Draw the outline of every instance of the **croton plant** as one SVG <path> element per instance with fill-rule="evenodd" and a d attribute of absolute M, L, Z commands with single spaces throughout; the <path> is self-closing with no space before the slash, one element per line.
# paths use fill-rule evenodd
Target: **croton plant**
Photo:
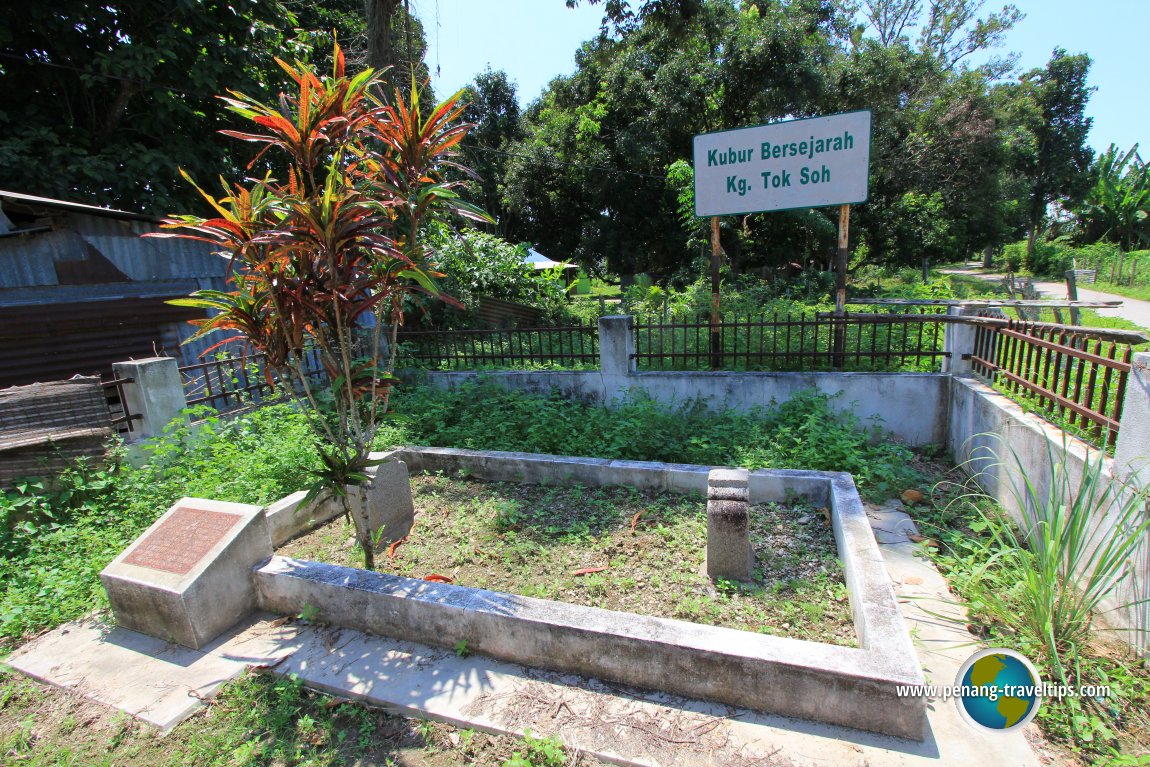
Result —
<path fill-rule="evenodd" d="M 234 91 L 223 99 L 231 111 L 253 124 L 250 131 L 222 131 L 228 136 L 257 145 L 258 151 L 248 168 L 268 169 L 265 175 L 228 186 L 218 198 L 196 186 L 215 212 L 214 217 L 171 216 L 157 235 L 206 241 L 230 257 L 231 291 L 201 290 L 171 303 L 207 309 L 213 316 L 198 320 L 195 337 L 222 334 L 217 346 L 231 344 L 265 355 L 267 381 L 303 404 L 316 435 L 322 463 L 311 492 L 333 492 L 353 519 L 367 568 L 374 568 L 374 545 L 365 508 L 349 501 L 348 488 L 366 482 L 371 449 L 394 383 L 395 338 L 405 295 L 416 291 L 439 296 L 428 262 L 430 254 L 419 233 L 432 218 L 453 215 L 488 221 L 484 213 L 460 198 L 444 171 L 451 167 L 470 173 L 452 160 L 469 126 L 460 121 L 459 93 L 424 114 L 416 87 L 406 98 L 397 91 L 387 100 L 381 98 L 381 74 L 369 69 L 348 77 L 342 51 L 336 46 L 332 75 L 323 77 L 309 64 L 278 62 L 295 84 L 291 94 L 281 93 L 276 103 L 266 104 Z M 309 377 L 309 360 L 318 360 L 327 376 Z"/>

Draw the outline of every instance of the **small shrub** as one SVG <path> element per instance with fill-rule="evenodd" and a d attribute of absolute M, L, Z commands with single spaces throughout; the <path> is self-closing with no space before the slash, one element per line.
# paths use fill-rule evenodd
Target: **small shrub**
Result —
<path fill-rule="evenodd" d="M 1111 653 L 1099 653 L 1090 630 L 1101 603 L 1127 574 L 1131 558 L 1150 528 L 1145 512 L 1148 492 L 1108 478 L 1101 455 L 1092 453 L 1081 473 L 1070 472 L 1049 448 L 1039 473 L 1050 481 L 1029 475 L 1008 444 L 995 464 L 1018 478 L 1009 485 L 1015 501 L 1023 511 L 1024 523 L 1020 530 L 990 499 L 978 492 L 962 496 L 943 510 L 951 529 L 940 532 L 948 546 L 939 563 L 954 589 L 968 604 L 972 620 L 985 626 L 991 643 L 1012 647 L 1031 658 L 1046 679 L 1069 686 L 1107 685 L 1111 696 L 1098 699 L 1073 697 L 1046 700 L 1037 717 L 1049 737 L 1102 764 L 1121 757 L 1129 748 L 1144 749 L 1147 702 L 1150 698 L 1150 680 L 1142 661 L 1125 662 Z M 1106 509 L 1113 527 L 1105 533 L 1094 525 Z M 966 506 L 968 515 L 953 511 L 956 505 Z"/>
<path fill-rule="evenodd" d="M 1006 457 L 995 462 L 995 467 L 1013 477 L 1008 489 L 1024 518 L 1019 530 L 1000 514 L 988 513 L 979 505 L 981 528 L 989 531 L 984 569 L 973 577 L 979 607 L 1016 633 L 1028 635 L 1040 644 L 1045 660 L 1061 682 L 1066 682 L 1074 658 L 1086 644 L 1095 613 L 1131 570 L 1131 558 L 1150 529 L 1150 518 L 1144 514 L 1150 492 L 1133 482 L 1123 482 L 1107 475 L 1104 456 L 1090 451 L 1080 473 L 1071 472 L 1048 443 L 1039 476 L 1032 476 L 1010 444 L 1005 446 Z M 1016 593 L 1005 599 L 997 588 L 977 589 L 983 572 L 1000 568 L 1018 575 Z M 1104 529 L 1098 522 L 1105 514 L 1111 525 Z"/>

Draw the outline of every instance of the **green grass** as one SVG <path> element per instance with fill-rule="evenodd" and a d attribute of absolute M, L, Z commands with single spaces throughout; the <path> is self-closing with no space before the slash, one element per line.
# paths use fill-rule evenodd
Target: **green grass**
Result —
<path fill-rule="evenodd" d="M 1099 278 L 1094 284 L 1084 283 L 1080 287 L 1084 289 L 1090 289 L 1135 299 L 1146 301 L 1150 301 L 1150 285 L 1140 285 L 1116 284 L 1102 278 L 1100 273 Z"/>
<path fill-rule="evenodd" d="M 849 413 L 835 412 L 843 403 L 808 390 L 775 407 L 748 412 L 709 409 L 701 402 L 687 402 L 672 408 L 639 395 L 615 404 L 611 409 L 572 400 L 556 392 L 547 396 L 503 389 L 492 381 L 468 382 L 451 393 L 419 387 L 400 394 L 395 401 L 394 430 L 382 435 L 381 442 L 489 450 L 504 450 L 606 458 L 765 468 L 797 468 L 851 472 L 863 495 L 884 499 L 900 492 L 914 481 L 911 451 L 884 438 L 881 421 L 863 423 Z"/>
<path fill-rule="evenodd" d="M 52 488 L 30 481 L 0 494 L 0 656 L 33 634 L 107 605 L 106 598 L 97 573 L 181 496 L 189 496 L 263 505 L 311 484 L 307 469 L 318 466 L 305 418 L 289 406 L 276 404 L 229 421 L 209 420 L 197 439 L 189 440 L 183 427 L 155 445 L 152 459 L 137 469 L 119 458 L 106 469 L 82 464 L 64 474 Z M 913 481 L 910 450 L 882 440 L 875 426 L 833 413 L 828 397 L 804 394 L 777 408 L 753 414 L 708 410 L 697 403 L 669 409 L 649 400 L 633 399 L 614 410 L 572 402 L 562 397 L 509 392 L 489 384 L 472 384 L 452 393 L 416 388 L 394 398 L 397 415 L 379 439 L 379 446 L 411 444 L 724 465 L 852 471 L 863 492 L 887 498 Z"/>
<path fill-rule="evenodd" d="M 306 689 L 295 679 L 252 673 L 226 686 L 210 706 L 164 736 L 119 711 L 89 702 L 72 692 L 39 685 L 14 674 L 0 673 L 0 762 L 7 765 L 101 767 L 260 767 L 285 765 L 388 767 L 455 767 L 464 763 L 481 767 L 557 767 L 601 764 L 597 759 L 570 754 L 553 738 L 493 736 L 426 721 L 400 717 Z"/>
<path fill-rule="evenodd" d="M 1031 550 L 1024 546 L 1025 537 L 1011 525 L 1005 512 L 956 471 L 936 484 L 929 503 L 915 506 L 915 520 L 921 532 L 942 543 L 939 550 L 926 550 L 966 608 L 969 626 L 985 646 L 1014 648 L 1034 662 L 1043 680 L 1057 684 L 1063 673 L 1072 685 L 1110 685 L 1111 695 L 1103 700 L 1071 698 L 1043 700 L 1036 722 L 1056 750 L 1066 752 L 1066 762 L 1076 764 L 1119 765 L 1146 764 L 1150 748 L 1150 668 L 1115 636 L 1111 636 L 1095 623 L 1088 634 L 1077 633 L 1073 642 L 1057 641 L 1059 657 L 1052 657 L 1050 635 L 1044 615 L 1052 615 L 1051 625 L 1073 612 L 1065 605 L 1082 603 L 1083 589 L 1067 589 L 1075 581 L 1065 576 L 1059 568 L 1060 555 L 1047 536 L 1036 536 Z M 1078 502 L 1072 517 L 1055 507 L 1071 525 L 1094 518 L 1091 511 Z M 1069 555 L 1095 556 L 1089 550 L 1080 548 Z M 1078 610 L 1075 630 L 1081 629 L 1083 613 Z"/>
<path fill-rule="evenodd" d="M 413 476 L 412 487 L 417 513 L 413 535 L 382 559 L 381 570 L 418 579 L 435 572 L 459 585 L 614 610 L 850 646 L 858 645 L 833 532 L 823 513 L 801 502 L 750 507 L 750 540 L 755 553 L 755 570 L 749 583 L 720 582 L 716 588 L 702 570 L 707 545 L 705 500 L 699 497 L 644 493 L 632 488 L 559 487 L 473 480 L 437 475 Z M 357 567 L 363 562 L 359 552 L 346 546 L 351 528 L 345 520 L 338 519 L 284 546 L 278 553 L 294 558 Z M 324 607 L 316 607 L 321 621 Z"/>
<path fill-rule="evenodd" d="M 228 422 L 209 420 L 196 440 L 188 440 L 186 427 L 174 428 L 169 439 L 158 442 L 150 462 L 134 469 L 117 453 L 107 469 L 83 462 L 63 474 L 52 487 L 32 480 L 0 493 L 0 655 L 27 636 L 106 605 L 106 597 L 97 577 L 100 570 L 179 497 L 190 496 L 263 505 L 308 484 L 302 468 L 317 465 L 305 418 L 287 406 L 272 406 Z"/>
<path fill-rule="evenodd" d="M 138 469 L 121 462 L 105 470 L 79 465 L 49 489 L 30 483 L 0 495 L 0 650 L 11 649 L 33 634 L 106 604 L 96 573 L 176 499 L 186 495 L 262 504 L 307 485 L 306 468 L 316 463 L 304 417 L 283 405 L 266 407 L 228 423 L 212 422 L 200 439 L 187 442 L 179 429 L 157 445 L 152 460 Z M 834 413 L 832 399 L 809 393 L 758 414 L 710 410 L 694 402 L 670 409 L 644 399 L 632 399 L 611 410 L 562 398 L 505 391 L 481 382 L 450 393 L 412 387 L 394 400 L 397 414 L 378 444 L 421 444 L 722 465 L 850 470 L 866 496 L 883 500 L 921 481 L 912 451 L 883 440 L 874 427 Z M 212 765 L 389 763 L 447 765 L 474 760 L 459 731 L 442 740 L 430 727 L 330 700 L 270 678 L 255 676 L 228 687 L 220 702 L 161 742 L 127 717 L 106 713 L 94 725 L 60 693 L 14 677 L 0 677 L 0 753 L 17 755 L 20 764 Z M 1075 673 L 1081 682 L 1110 684 L 1114 695 L 1106 702 L 1044 703 L 1039 722 L 1046 734 L 1087 762 L 1112 763 L 1149 748 L 1145 734 L 1150 703 L 1150 676 L 1142 662 L 1093 641 L 1078 657 Z M 915 507 L 916 522 L 945 545 L 937 560 L 957 592 L 974 604 L 970 620 L 983 626 L 989 640 L 1039 657 L 1038 640 L 1005 626 L 977 606 L 979 589 L 995 588 L 1009 605 L 1021 580 L 1018 570 L 986 568 L 988 531 L 972 510 L 941 502 Z M 414 731 L 414 751 L 364 753 L 347 744 L 369 728 L 373 731 Z M 548 764 L 530 742 L 491 746 L 493 757 L 473 763 L 501 765 L 515 758 Z M 506 516 L 517 546 L 537 546 L 533 525 L 556 523 L 550 516 L 517 521 Z M 795 614 L 815 618 L 808 600 L 796 599 Z M 682 604 L 686 612 L 710 610 L 705 599 Z M 590 591 L 610 588 L 606 578 L 579 584 Z M 439 761 L 419 762 L 415 754 L 448 754 Z"/>

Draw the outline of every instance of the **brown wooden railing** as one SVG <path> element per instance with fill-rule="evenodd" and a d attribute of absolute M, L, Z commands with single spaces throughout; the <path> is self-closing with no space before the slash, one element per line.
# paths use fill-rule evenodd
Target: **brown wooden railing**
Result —
<path fill-rule="evenodd" d="M 1011 320 L 996 325 L 978 325 L 971 361 L 975 372 L 989 379 L 1009 394 L 1031 399 L 1054 421 L 1083 433 L 1104 448 L 1116 439 L 1121 419 L 1123 401 L 1131 366 L 1132 349 L 1129 344 L 1105 339 L 1106 333 L 1092 333 L 1086 328 L 1072 330 Z"/>
<path fill-rule="evenodd" d="M 554 367 L 597 368 L 599 357 L 597 323 L 589 323 L 555 327 L 537 327 L 477 330 L 427 331 L 399 331 L 397 335 L 397 366 L 437 370 Z"/>
<path fill-rule="evenodd" d="M 853 371 L 884 370 L 935 371 L 948 354 L 944 349 L 945 309 L 901 307 L 900 313 L 850 313 L 840 318 L 826 312 L 757 315 L 745 318 L 727 317 L 718 325 L 721 341 L 721 354 L 712 353 L 709 321 L 705 318 L 636 325 L 636 367 L 641 370 L 704 370 L 791 371 L 844 369 Z M 840 352 L 836 354 L 835 344 L 836 334 L 841 340 Z"/>

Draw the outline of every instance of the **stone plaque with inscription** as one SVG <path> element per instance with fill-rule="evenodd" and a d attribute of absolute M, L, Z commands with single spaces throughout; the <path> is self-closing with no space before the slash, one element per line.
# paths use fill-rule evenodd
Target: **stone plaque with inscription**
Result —
<path fill-rule="evenodd" d="M 271 540 L 262 507 L 184 497 L 101 572 L 101 578 L 120 626 L 195 648 L 202 647 L 256 608 L 251 569 L 273 555 Z"/>

